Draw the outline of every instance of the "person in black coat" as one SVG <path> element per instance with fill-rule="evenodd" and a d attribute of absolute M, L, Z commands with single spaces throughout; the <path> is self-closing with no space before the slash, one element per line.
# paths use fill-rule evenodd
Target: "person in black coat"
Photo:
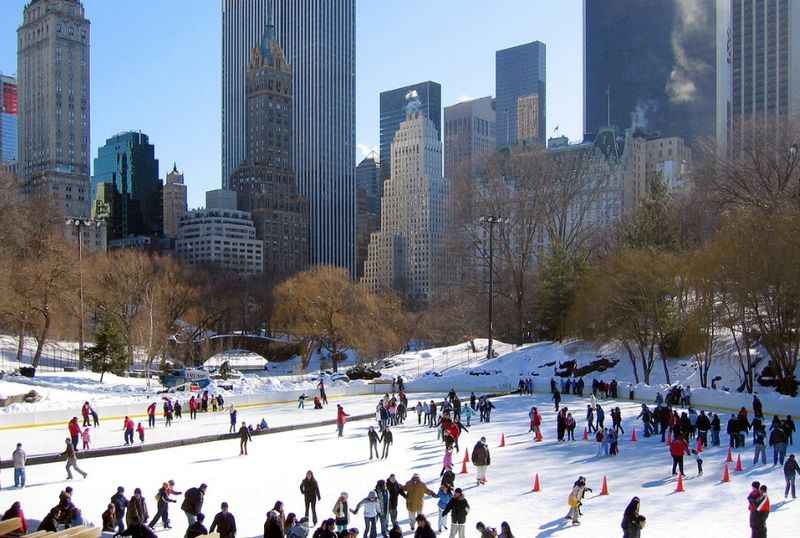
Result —
<path fill-rule="evenodd" d="M 184 499 L 181 508 L 187 516 L 188 524 L 190 525 L 194 523 L 198 514 L 202 511 L 202 507 L 205 493 L 207 489 L 207 485 L 203 483 L 198 487 L 189 488 L 184 494 Z"/>
<path fill-rule="evenodd" d="M 117 489 L 116 493 L 111 497 L 110 501 L 115 507 L 115 515 L 117 520 L 116 525 L 117 532 L 121 533 L 125 527 L 125 512 L 129 502 L 124 493 L 124 488 L 120 486 Z"/>
<path fill-rule="evenodd" d="M 235 538 L 236 532 L 236 524 L 234 516 L 228 511 L 228 504 L 225 502 L 221 502 L 221 511 L 216 514 L 209 530 L 210 533 L 218 532 L 221 538 Z"/>
<path fill-rule="evenodd" d="M 308 518 L 309 512 L 309 508 L 311 509 L 313 525 L 317 526 L 316 502 L 321 499 L 319 487 L 317 482 L 311 470 L 309 470 L 300 485 L 300 492 L 304 495 L 305 511 L 305 517 Z"/>
<path fill-rule="evenodd" d="M 754 416 L 758 417 L 762 417 L 763 415 L 763 407 L 761 402 L 757 395 L 753 395 L 753 401 L 752 405 L 754 414 Z"/>
<path fill-rule="evenodd" d="M 373 458 L 373 450 L 376 458 L 379 458 L 378 444 L 380 440 L 380 436 L 378 434 L 375 430 L 374 427 L 370 426 L 367 433 L 368 437 L 369 446 L 370 454 L 370 460 L 374 459 Z"/>
<path fill-rule="evenodd" d="M 129 526 L 124 532 L 116 534 L 115 536 L 130 536 L 133 538 L 156 538 L 156 534 L 147 526 L 137 518 L 134 518 Z"/>
<path fill-rule="evenodd" d="M 623 532 L 623 538 L 640 538 L 642 529 L 646 519 L 644 516 L 639 514 L 640 505 L 640 501 L 638 497 L 634 497 L 629 503 L 625 510 L 621 525 Z"/>
<path fill-rule="evenodd" d="M 442 513 L 442 517 L 445 517 L 448 513 L 451 514 L 451 524 L 452 526 L 451 535 L 456 535 L 461 527 L 460 535 L 464 533 L 463 528 L 466 522 L 466 518 L 470 508 L 469 504 L 463 494 L 462 488 L 455 488 L 453 496 L 446 506 Z"/>
<path fill-rule="evenodd" d="M 165 482 L 158 491 L 156 496 L 157 500 L 157 512 L 149 524 L 149 527 L 153 528 L 160 518 L 162 520 L 164 529 L 171 529 L 168 513 L 168 504 L 177 502 L 169 497 L 168 492 L 169 485 Z"/>
<path fill-rule="evenodd" d="M 386 487 L 389 494 L 389 506 L 388 510 L 391 522 L 393 525 L 397 523 L 397 512 L 398 498 L 401 496 L 406 498 L 406 494 L 403 488 L 403 486 L 398 483 L 394 474 L 391 474 L 386 481 Z"/>
<path fill-rule="evenodd" d="M 436 535 L 426 517 L 422 514 L 418 514 L 416 517 L 416 529 L 414 534 L 414 538 L 436 538 Z"/>
<path fill-rule="evenodd" d="M 381 459 L 386 459 L 389 454 L 389 448 L 393 441 L 393 435 L 390 429 L 387 427 L 384 431 L 381 436 L 381 440 L 383 444 L 383 447 Z"/>
<path fill-rule="evenodd" d="M 240 455 L 248 455 L 248 451 L 247 448 L 248 442 L 252 442 L 252 437 L 250 431 L 247 426 L 245 422 L 243 421 L 239 430 L 240 448 Z"/>
<path fill-rule="evenodd" d="M 203 523 L 205 518 L 204 514 L 200 513 L 197 516 L 197 520 L 193 524 L 189 526 L 185 534 L 185 538 L 196 538 L 199 536 L 204 536 L 208 534 L 208 530 Z"/>

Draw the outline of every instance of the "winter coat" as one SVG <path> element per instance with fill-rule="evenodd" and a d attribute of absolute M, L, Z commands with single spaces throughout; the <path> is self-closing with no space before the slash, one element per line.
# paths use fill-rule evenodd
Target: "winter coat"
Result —
<path fill-rule="evenodd" d="M 483 443 L 479 441 L 475 446 L 472 453 L 472 461 L 475 466 L 487 466 L 491 464 L 490 452 L 487 446 Z"/>
<path fill-rule="evenodd" d="M 116 527 L 116 514 L 112 514 L 111 510 L 109 508 L 101 514 L 102 528 L 102 532 L 114 532 Z"/>
<path fill-rule="evenodd" d="M 115 506 L 116 514 L 119 519 L 123 518 L 129 503 L 128 499 L 121 493 L 116 493 L 110 498 L 110 502 Z"/>
<path fill-rule="evenodd" d="M 221 538 L 234 538 L 237 530 L 234 516 L 228 512 L 220 512 L 216 514 L 209 530 L 210 533 L 218 532 Z"/>
<path fill-rule="evenodd" d="M 438 500 L 437 505 L 440 509 L 444 510 L 447 506 L 450 501 L 453 497 L 453 495 L 447 491 L 440 489 L 437 495 Z"/>
<path fill-rule="evenodd" d="M 338 425 L 342 425 L 346 423 L 346 419 L 349 415 L 345 413 L 343 409 L 339 408 L 337 412 L 337 416 L 336 421 Z"/>
<path fill-rule="evenodd" d="M 671 442 L 669 447 L 670 453 L 673 457 L 680 457 L 690 453 L 689 447 L 685 441 L 681 438 L 677 437 Z"/>
<path fill-rule="evenodd" d="M 67 444 L 65 451 L 60 454 L 65 457 L 68 462 L 76 462 L 77 460 L 76 452 L 72 444 Z"/>
<path fill-rule="evenodd" d="M 71 437 L 77 437 L 80 435 L 81 429 L 80 431 L 80 426 L 78 425 L 77 420 L 70 420 L 68 424 L 68 430 Z"/>
<path fill-rule="evenodd" d="M 281 526 L 279 521 L 277 520 L 268 519 L 265 523 L 263 529 L 263 538 L 284 538 L 284 530 Z"/>
<path fill-rule="evenodd" d="M 27 456 L 25 451 L 20 448 L 15 450 L 12 454 L 13 465 L 15 469 L 21 469 L 25 468 Z"/>
<path fill-rule="evenodd" d="M 126 516 L 126 526 L 131 526 L 136 519 L 141 522 L 145 522 L 149 521 L 149 515 L 145 500 L 143 497 L 134 495 L 129 501 Z"/>
<path fill-rule="evenodd" d="M 427 487 L 425 483 L 420 480 L 411 479 L 403 488 L 406 493 L 406 505 L 409 512 L 423 512 L 424 496 L 426 493 L 431 496 L 437 495 Z"/>
<path fill-rule="evenodd" d="M 788 438 L 783 428 L 774 428 L 770 434 L 769 441 L 770 446 L 773 446 L 777 444 L 786 443 Z"/>
<path fill-rule="evenodd" d="M 287 531 L 286 536 L 288 538 L 307 538 L 309 531 L 308 526 L 297 522 Z"/>
<path fill-rule="evenodd" d="M 459 498 L 452 498 L 448 503 L 443 512 L 443 516 L 446 516 L 449 512 L 451 515 L 451 520 L 453 524 L 464 524 L 466 520 L 466 517 L 469 511 L 469 504 L 463 496 Z"/>
<path fill-rule="evenodd" d="M 426 527 L 418 527 L 415 531 L 414 538 L 436 538 L 436 534 L 433 530 L 429 523 Z"/>
<path fill-rule="evenodd" d="M 579 484 L 575 484 L 568 497 L 568 505 L 573 508 L 582 505 L 582 501 L 586 487 Z"/>
<path fill-rule="evenodd" d="M 203 524 L 197 521 L 189 526 L 185 534 L 184 538 L 196 538 L 199 536 L 204 536 L 208 534 L 208 530 Z"/>
<path fill-rule="evenodd" d="M 373 429 L 368 431 L 368 439 L 370 444 L 376 444 L 380 441 L 380 437 L 377 432 Z"/>
<path fill-rule="evenodd" d="M 401 496 L 405 497 L 406 495 L 402 487 L 399 483 L 387 480 L 386 483 L 387 492 L 389 493 L 389 509 L 396 509 L 398 502 L 398 497 Z"/>
<path fill-rule="evenodd" d="M 642 529 L 644 525 L 644 517 L 637 514 L 628 514 L 626 513 L 623 518 L 621 525 L 621 527 L 624 532 L 624 538 L 640 538 Z"/>
<path fill-rule="evenodd" d="M 391 431 L 389 430 L 385 430 L 382 435 L 381 439 L 384 445 L 391 445 L 393 442 L 393 435 Z"/>
<path fill-rule="evenodd" d="M 128 526 L 125 530 L 120 536 L 131 536 L 131 538 L 156 538 L 156 534 L 144 523 L 140 523 L 132 526 Z"/>
<path fill-rule="evenodd" d="M 377 497 L 375 499 L 371 499 L 368 497 L 362 500 L 357 504 L 355 509 L 356 513 L 357 513 L 363 505 L 364 511 L 364 517 L 369 518 L 377 517 L 380 513 L 380 503 L 378 502 Z"/>
<path fill-rule="evenodd" d="M 201 513 L 204 499 L 204 494 L 198 487 L 191 487 L 184 494 L 184 499 L 181 508 L 183 511 L 196 516 L 197 514 Z"/>
<path fill-rule="evenodd" d="M 313 478 L 304 478 L 300 485 L 300 490 L 304 497 L 306 501 L 310 502 L 321 499 L 321 497 L 317 481 Z"/>
<path fill-rule="evenodd" d="M 349 523 L 349 515 L 348 502 L 346 501 L 337 500 L 333 508 L 332 513 L 334 514 L 337 525 L 345 525 Z"/>
<path fill-rule="evenodd" d="M 789 480 L 789 479 L 793 478 L 795 474 L 800 474 L 800 466 L 797 461 L 797 460 L 792 458 L 785 461 L 783 469 L 785 477 Z"/>

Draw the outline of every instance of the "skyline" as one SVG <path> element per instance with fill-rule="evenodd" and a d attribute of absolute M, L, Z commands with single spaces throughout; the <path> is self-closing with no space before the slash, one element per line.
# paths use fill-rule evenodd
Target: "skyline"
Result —
<path fill-rule="evenodd" d="M 203 206 L 205 191 L 221 186 L 221 8 L 216 0 L 174 0 L 168 3 L 146 0 L 136 4 L 83 0 L 92 28 L 92 108 L 91 161 L 106 139 L 123 130 L 140 130 L 149 136 L 166 171 L 175 162 L 186 175 L 190 207 Z M 356 71 L 356 163 L 378 146 L 379 92 L 424 80 L 441 82 L 443 108 L 464 99 L 494 95 L 494 51 L 537 39 L 548 46 L 548 137 L 558 125 L 559 133 L 577 141 L 582 136 L 582 34 L 581 1 L 575 0 L 555 6 L 533 4 L 519 0 L 504 0 L 502 10 L 445 2 L 430 6 L 419 0 L 379 2 L 357 2 Z M 0 70 L 6 74 L 16 73 L 16 31 L 21 21 L 25 0 L 6 0 L 0 8 Z M 427 13 L 410 27 L 393 23 L 396 10 Z M 440 30 L 445 24 L 455 30 L 443 35 Z M 130 82 L 111 75 L 131 74 Z"/>

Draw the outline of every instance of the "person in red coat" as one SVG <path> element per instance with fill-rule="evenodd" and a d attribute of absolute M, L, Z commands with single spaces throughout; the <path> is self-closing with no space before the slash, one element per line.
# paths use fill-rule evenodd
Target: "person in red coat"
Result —
<path fill-rule="evenodd" d="M 153 428 L 155 427 L 155 421 L 156 409 L 157 407 L 155 401 L 149 405 L 147 409 L 148 421 L 148 427 Z"/>
<path fill-rule="evenodd" d="M 83 405 L 81 411 L 82 416 L 83 420 L 83 427 L 87 427 L 91 425 L 90 420 L 91 407 L 87 400 Z"/>
<path fill-rule="evenodd" d="M 73 448 L 77 450 L 79 440 L 81 432 L 77 417 L 73 417 L 68 424 L 68 429 L 71 441 Z"/>
<path fill-rule="evenodd" d="M 130 417 L 126 416 L 123 424 L 125 444 L 126 446 L 133 445 L 134 441 L 134 430 L 135 426 L 133 421 Z"/>
<path fill-rule="evenodd" d="M 28 528 L 27 523 L 19 501 L 13 503 L 9 509 L 5 512 L 0 520 L 4 521 L 15 518 L 20 518 L 20 527 L 13 531 L 7 533 L 3 536 L 12 537 L 21 536 L 27 534 Z"/>
<path fill-rule="evenodd" d="M 142 445 L 143 444 L 145 439 L 145 430 L 141 422 L 137 426 L 136 430 L 140 441 Z"/>
<path fill-rule="evenodd" d="M 338 436 L 341 437 L 343 436 L 343 431 L 346 419 L 349 415 L 344 412 L 344 410 L 340 404 L 337 404 L 337 416 L 336 421 L 338 433 Z"/>
<path fill-rule="evenodd" d="M 690 451 L 689 447 L 685 440 L 681 436 L 676 436 L 670 444 L 669 449 L 673 460 L 672 469 L 672 474 L 676 475 L 676 467 L 680 469 L 680 474 L 685 477 L 683 461 L 684 455 L 689 455 Z"/>
<path fill-rule="evenodd" d="M 189 400 L 190 419 L 195 420 L 197 417 L 198 402 L 194 395 Z"/>

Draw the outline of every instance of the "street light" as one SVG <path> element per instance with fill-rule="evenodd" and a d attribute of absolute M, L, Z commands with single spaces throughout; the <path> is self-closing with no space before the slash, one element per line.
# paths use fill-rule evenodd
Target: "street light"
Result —
<path fill-rule="evenodd" d="M 84 228 L 89 228 L 94 227 L 99 228 L 104 222 L 100 220 L 79 218 L 67 218 L 65 222 L 69 226 L 74 226 L 77 231 L 78 236 L 79 254 L 79 335 L 79 369 L 83 369 L 84 365 L 84 290 L 82 264 L 82 233 Z"/>
<path fill-rule="evenodd" d="M 509 218 L 493 215 L 480 217 L 479 221 L 481 224 L 488 225 L 489 231 L 489 288 L 488 292 L 489 296 L 488 331 L 487 359 L 493 358 L 493 293 L 493 230 L 495 224 L 500 225 L 509 223 Z"/>

